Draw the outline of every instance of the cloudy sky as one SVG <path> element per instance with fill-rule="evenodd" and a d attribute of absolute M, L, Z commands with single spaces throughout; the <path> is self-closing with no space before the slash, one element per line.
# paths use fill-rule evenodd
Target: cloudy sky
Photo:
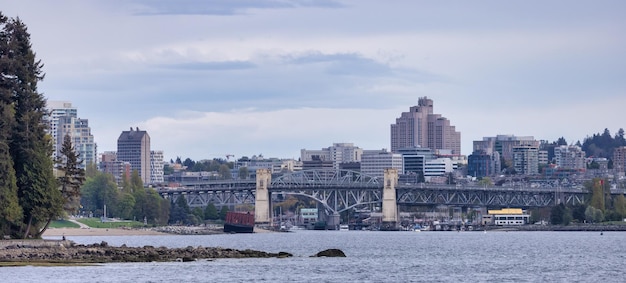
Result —
<path fill-rule="evenodd" d="M 389 127 L 423 95 L 433 99 L 435 112 L 447 117 L 462 135 L 462 154 L 470 154 L 473 140 L 500 134 L 511 134 L 553 141 L 562 136 L 571 143 L 608 128 L 613 134 L 626 125 L 623 113 L 626 100 L 626 1 L 474 1 L 210 0 L 133 0 L 69 1 L 0 0 L 0 10 L 8 17 L 18 17 L 28 26 L 34 50 L 45 65 L 46 78 L 38 88 L 50 100 L 71 101 L 81 117 L 88 119 L 100 151 L 116 150 L 116 141 L 121 131 L 134 127 L 147 130 L 152 140 L 152 148 L 165 150 L 165 158 L 190 157 L 195 160 L 234 154 L 236 158 L 261 154 L 266 157 L 299 158 L 300 149 L 320 149 L 339 142 L 349 142 L 365 149 L 390 148 Z"/>

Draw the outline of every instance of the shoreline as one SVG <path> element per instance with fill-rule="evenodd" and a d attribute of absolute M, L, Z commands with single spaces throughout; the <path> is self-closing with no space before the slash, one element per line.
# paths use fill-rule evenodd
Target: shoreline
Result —
<path fill-rule="evenodd" d="M 171 235 L 164 232 L 160 232 L 150 229 L 135 229 L 113 228 L 49 228 L 43 233 L 42 237 L 51 237 L 74 236 L 130 236 Z"/>

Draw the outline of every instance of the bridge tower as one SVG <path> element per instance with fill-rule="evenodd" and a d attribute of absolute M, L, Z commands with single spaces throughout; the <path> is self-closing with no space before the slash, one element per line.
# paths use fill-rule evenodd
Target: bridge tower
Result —
<path fill-rule="evenodd" d="M 384 182 L 383 195 L 382 208 L 383 216 L 381 230 L 398 230 L 398 212 L 396 194 L 396 187 L 398 183 L 398 170 L 394 168 L 388 168 L 384 170 Z"/>
<path fill-rule="evenodd" d="M 271 183 L 271 173 L 269 169 L 257 169 L 256 174 L 256 182 L 255 205 L 255 224 L 260 225 L 269 225 L 271 220 L 270 215 L 270 197 L 268 188 Z"/>

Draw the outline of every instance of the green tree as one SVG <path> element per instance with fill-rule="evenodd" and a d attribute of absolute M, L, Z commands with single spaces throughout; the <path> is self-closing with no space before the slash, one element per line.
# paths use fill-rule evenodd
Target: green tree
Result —
<path fill-rule="evenodd" d="M 133 209 L 133 218 L 138 221 L 143 221 L 146 216 L 145 212 L 146 210 L 146 194 L 144 190 L 143 189 L 141 190 L 136 190 L 132 192 L 132 194 L 135 200 L 135 205 Z M 145 220 L 147 221 L 147 217 Z"/>
<path fill-rule="evenodd" d="M 205 209 L 204 214 L 204 219 L 207 220 L 215 220 L 219 219 L 219 217 L 217 209 L 213 203 L 208 203 L 208 204 Z"/>
<path fill-rule="evenodd" d="M 554 206 L 551 211 L 550 220 L 551 224 L 558 225 L 569 225 L 571 221 L 572 217 L 571 218 L 571 213 L 567 207 L 566 208 L 564 204 L 561 204 Z"/>
<path fill-rule="evenodd" d="M 121 184 L 122 192 L 132 194 L 134 190 L 133 189 L 129 176 L 126 175 L 128 174 L 123 174 L 125 175 L 121 176 Z"/>
<path fill-rule="evenodd" d="M 4 76 L 0 76 L 0 199 L 2 203 L 0 206 L 0 235 L 18 235 L 12 231 L 12 227 L 19 226 L 22 220 L 23 212 L 18 200 L 18 191 L 16 175 L 9 145 L 13 127 L 14 127 L 15 111 L 12 98 L 13 94 L 12 86 L 14 81 Z M 8 54 L 12 52 L 7 44 L 8 36 L 3 28 L 9 20 L 0 12 L 0 51 L 0 73 L 7 73 L 10 68 L 11 60 L 8 59 Z"/>
<path fill-rule="evenodd" d="M 245 167 L 240 167 L 238 172 L 239 178 L 240 179 L 248 179 L 249 175 L 249 173 L 248 168 L 244 166 Z"/>
<path fill-rule="evenodd" d="M 119 217 L 123 219 L 132 219 L 133 217 L 133 210 L 135 206 L 135 199 L 132 193 L 125 192 L 123 193 L 122 193 L 120 198 L 116 206 L 116 209 Z"/>
<path fill-rule="evenodd" d="M 613 200 L 613 208 L 615 212 L 619 215 L 619 218 L 626 218 L 626 199 L 623 194 L 618 194 Z"/>
<path fill-rule="evenodd" d="M 226 215 L 228 211 L 228 207 L 226 206 L 222 206 L 219 214 L 219 218 L 222 220 L 225 220 L 226 219 Z"/>
<path fill-rule="evenodd" d="M 572 218 L 578 222 L 582 223 L 583 222 L 586 220 L 586 216 L 585 214 L 587 207 L 586 205 L 582 204 L 578 204 L 574 206 L 572 210 Z"/>
<path fill-rule="evenodd" d="M 590 205 L 597 209 L 604 211 L 605 207 L 605 201 L 604 190 L 603 186 L 604 180 L 596 178 L 595 177 L 592 181 L 592 185 L 591 189 L 592 191 L 592 195 Z"/>
<path fill-rule="evenodd" d="M 598 223 L 603 221 L 604 219 L 604 215 L 602 211 L 602 210 L 595 208 L 592 206 L 588 206 L 586 210 L 585 211 L 585 218 L 587 222 L 594 223 Z"/>
<path fill-rule="evenodd" d="M 230 168 L 230 167 L 227 166 L 229 165 L 223 164 L 219 166 L 219 172 L 218 170 L 221 179 L 226 180 L 232 179 L 232 176 Z"/>
<path fill-rule="evenodd" d="M 480 186 L 484 186 L 489 187 L 493 186 L 493 182 L 492 182 L 491 178 L 487 177 L 483 177 L 478 183 Z"/>
<path fill-rule="evenodd" d="M 145 189 L 144 216 L 148 223 L 152 225 L 164 225 L 168 223 L 169 214 L 161 211 L 165 207 L 162 207 L 163 200 L 155 190 L 151 188 Z"/>
<path fill-rule="evenodd" d="M 198 220 L 203 220 L 204 218 L 204 211 L 199 207 L 194 207 L 191 211 L 192 214 L 196 216 Z"/>
<path fill-rule="evenodd" d="M 84 210 L 92 213 L 96 216 L 104 216 L 103 214 L 104 206 L 107 205 L 107 216 L 120 216 L 111 214 L 118 211 L 117 205 L 119 197 L 119 191 L 112 175 L 103 172 L 99 172 L 93 177 L 87 179 L 81 190 L 81 204 Z"/>
<path fill-rule="evenodd" d="M 78 210 L 80 203 L 80 189 L 85 180 L 85 170 L 78 167 L 83 161 L 79 159 L 80 154 L 76 153 L 71 141 L 69 134 L 66 134 L 61 147 L 60 154 L 57 158 L 56 162 L 59 175 L 57 179 L 59 184 L 62 196 L 64 200 L 64 209 L 70 213 L 74 213 Z"/>
<path fill-rule="evenodd" d="M 131 188 L 131 192 L 138 191 L 143 191 L 143 189 L 144 187 L 143 182 L 137 170 L 133 170 L 131 174 L 130 183 Z"/>
<path fill-rule="evenodd" d="M 39 237 L 47 227 L 51 220 L 61 214 L 63 200 L 59 191 L 56 186 L 56 181 L 53 174 L 52 150 L 50 138 L 46 135 L 44 119 L 45 112 L 45 98 L 37 90 L 37 83 L 43 79 L 42 64 L 36 57 L 31 47 L 30 36 L 24 23 L 19 18 L 4 21 L 2 28 L 2 39 L 0 48 L 3 52 L 2 56 L 2 89 L 10 93 L 14 110 L 14 121 L 9 148 L 15 172 L 18 198 L 23 213 L 22 222 L 17 233 L 11 233 L 24 237 Z"/>
<path fill-rule="evenodd" d="M 87 178 L 94 177 L 98 172 L 97 165 L 94 163 L 90 163 L 86 165 L 85 172 L 85 177 Z"/>

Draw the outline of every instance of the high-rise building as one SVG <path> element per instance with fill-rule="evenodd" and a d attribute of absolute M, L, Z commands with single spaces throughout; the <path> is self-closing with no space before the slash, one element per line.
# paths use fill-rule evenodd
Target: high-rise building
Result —
<path fill-rule="evenodd" d="M 64 101 L 49 101 L 47 104 L 47 109 L 50 114 L 47 118 L 49 124 L 48 133 L 52 136 L 53 146 L 53 158 L 56 159 L 60 152 L 64 138 L 68 134 L 71 138 L 73 147 L 80 156 L 80 160 L 84 161 L 78 166 L 84 169 L 87 164 L 95 164 L 97 160 L 97 146 L 88 124 L 88 120 L 78 118 L 77 114 L 77 110 L 70 102 Z"/>
<path fill-rule="evenodd" d="M 156 151 L 151 151 L 150 156 L 150 169 L 151 167 L 150 176 L 150 183 L 154 184 L 163 183 L 164 181 L 164 170 L 163 151 L 158 150 Z"/>
<path fill-rule="evenodd" d="M 396 123 L 391 125 L 391 151 L 396 152 L 400 149 L 404 148 L 419 147 L 426 147 L 435 150 L 449 150 L 453 155 L 461 155 L 461 134 L 455 130 L 454 126 L 450 125 L 450 121 L 439 114 L 434 114 L 433 107 L 433 100 L 423 97 L 418 99 L 418 105 L 410 107 L 409 112 L 403 112 L 400 117 L 396 119 Z"/>
<path fill-rule="evenodd" d="M 614 149 L 613 158 L 613 167 L 616 171 L 617 172 L 625 172 L 626 170 L 626 146 L 621 146 L 623 147 L 618 147 Z"/>
<path fill-rule="evenodd" d="M 540 141 L 535 140 L 533 136 L 525 136 L 503 135 L 498 135 L 495 137 L 484 137 L 482 141 L 473 141 L 473 151 L 483 151 L 487 154 L 491 155 L 494 151 L 499 153 L 502 158 L 507 162 L 513 162 L 513 148 L 519 146 L 526 146 L 539 147 Z"/>
<path fill-rule="evenodd" d="M 117 160 L 127 162 L 129 162 L 131 166 L 131 170 L 137 170 L 144 184 L 147 184 L 151 182 L 151 162 L 150 137 L 146 131 L 141 131 L 137 127 L 135 131 L 131 126 L 130 131 L 123 131 L 119 137 L 117 143 Z"/>
<path fill-rule="evenodd" d="M 539 151 L 537 146 L 529 145 L 522 145 L 513 147 L 513 164 L 515 171 L 519 174 L 530 175 L 538 173 L 538 164 L 539 166 L 538 153 Z"/>
<path fill-rule="evenodd" d="M 467 174 L 473 177 L 480 178 L 488 176 L 492 176 L 500 173 L 501 166 L 500 161 L 500 154 L 496 151 L 488 155 L 484 150 L 479 150 L 473 152 L 468 158 L 468 170 Z"/>
<path fill-rule="evenodd" d="M 586 159 L 585 152 L 578 146 L 569 146 L 563 145 L 554 148 L 555 156 L 555 163 L 558 168 L 567 169 L 581 170 L 586 168 Z"/>

